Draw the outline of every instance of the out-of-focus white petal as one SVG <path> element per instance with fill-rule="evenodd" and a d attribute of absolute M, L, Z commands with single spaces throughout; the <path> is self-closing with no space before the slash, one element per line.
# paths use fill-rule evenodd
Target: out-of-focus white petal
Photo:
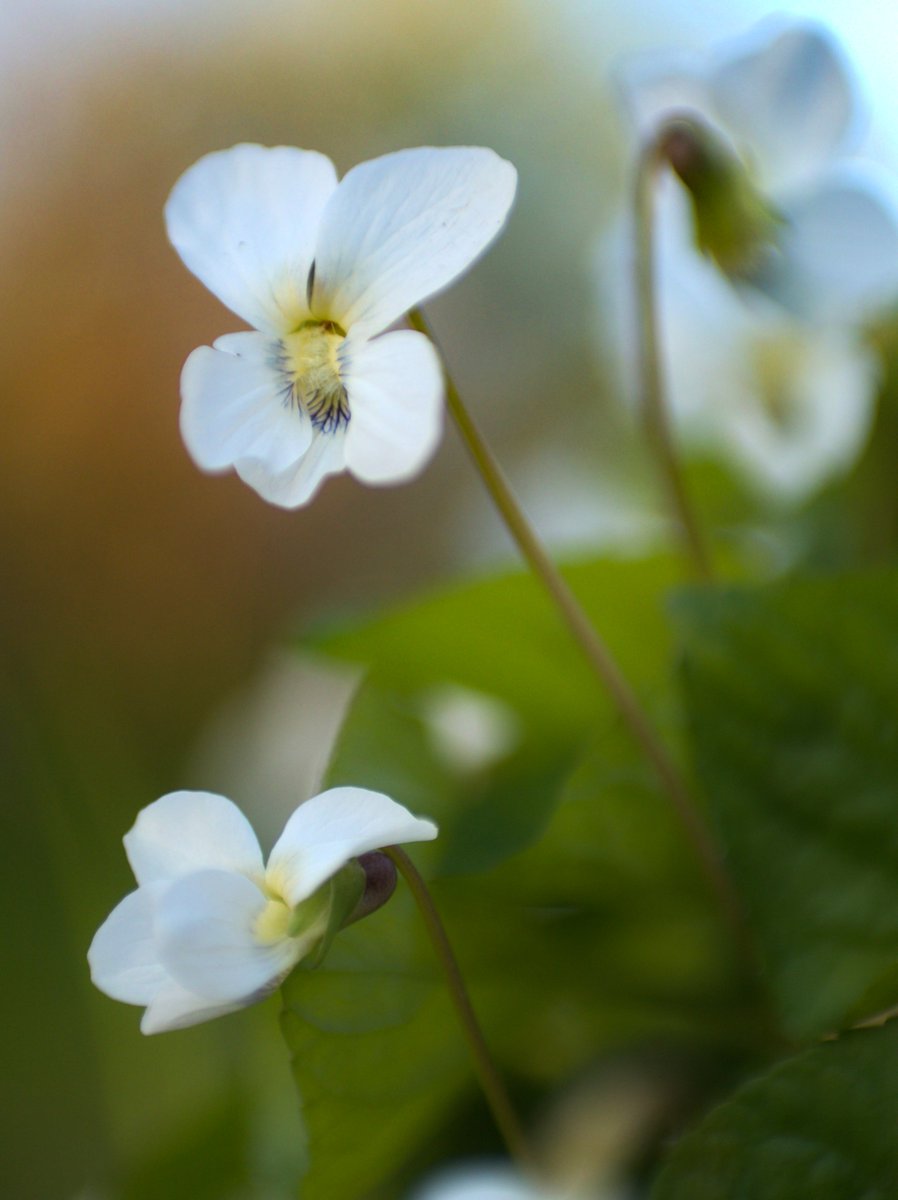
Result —
<path fill-rule="evenodd" d="M 829 327 L 815 328 L 785 323 L 778 316 L 775 325 L 768 319 L 759 319 L 754 329 L 745 337 L 741 355 L 731 367 L 729 402 L 720 411 L 721 449 L 756 483 L 787 501 L 799 500 L 833 476 L 842 473 L 855 461 L 868 435 L 872 419 L 877 367 L 874 357 L 845 330 Z"/>
<path fill-rule="evenodd" d="M 172 880 L 189 873 L 212 868 L 233 871 L 262 878 L 263 862 L 257 839 L 248 821 L 236 806 L 223 796 L 203 792 L 181 791 L 165 795 L 141 811 L 134 825 L 124 838 L 125 850 L 141 888 L 158 881 Z"/>
<path fill-rule="evenodd" d="M 131 1004 L 147 1005 L 169 977 L 160 962 L 153 937 L 154 902 L 160 892 L 157 887 L 143 887 L 125 897 L 112 912 L 94 936 L 88 954 L 92 980 L 97 987 L 112 998 Z"/>
<path fill-rule="evenodd" d="M 405 808 L 383 794 L 356 787 L 339 787 L 327 791 L 304 802 L 292 815 L 269 856 L 267 876 L 281 892 L 290 905 L 294 906 L 312 893 L 350 859 L 367 852 L 397 843 L 431 840 L 437 836 L 437 828 L 431 821 L 416 817 Z"/>
<path fill-rule="evenodd" d="M 616 74 L 616 82 L 624 107 L 641 136 L 647 137 L 666 120 L 676 114 L 697 113 L 707 118 L 712 107 L 705 80 L 705 64 L 698 55 L 661 52 L 655 53 L 637 54 L 622 63 Z"/>
<path fill-rule="evenodd" d="M 264 499 L 283 508 L 294 509 L 310 501 L 326 478 L 343 470 L 345 466 L 346 429 L 344 427 L 333 433 L 314 431 L 308 447 L 300 459 L 290 466 L 280 471 L 272 471 L 266 461 L 250 457 L 238 460 L 234 465 L 238 475 Z"/>
<path fill-rule="evenodd" d="M 183 987 L 208 1001 L 227 1004 L 249 1003 L 274 986 L 296 961 L 297 949 L 293 939 L 285 938 L 263 942 L 255 934 L 256 922 L 270 901 L 257 885 L 243 875 L 223 870 L 202 870 L 178 879 L 166 889 L 157 906 L 155 932 L 161 962 L 173 979 Z"/>
<path fill-rule="evenodd" d="M 261 332 L 276 334 L 291 332 L 308 315 L 307 284 L 322 212 L 337 183 L 333 164 L 322 154 L 284 146 L 274 148 L 245 144 L 204 156 L 179 178 L 164 209 L 169 238 L 187 267 L 231 310 Z"/>
<path fill-rule="evenodd" d="M 435 349 L 425 335 L 412 331 L 396 331 L 353 347 L 347 354 L 347 371 L 345 379 L 351 414 L 346 436 L 346 467 L 358 478 L 371 485 L 398 482 L 414 476 L 433 454 L 441 435 L 443 386 L 441 365 Z"/>
<path fill-rule="evenodd" d="M 312 442 L 312 423 L 285 391 L 289 385 L 278 365 L 280 343 L 257 333 L 237 333 L 218 338 L 213 347 L 199 347 L 188 357 L 181 375 L 182 404 L 180 422 L 183 439 L 196 464 L 208 471 L 224 470 L 248 458 L 270 473 L 279 474 L 297 463 Z"/>
<path fill-rule="evenodd" d="M 709 88 L 717 114 L 760 174 L 763 185 L 779 192 L 801 183 L 826 166 L 847 141 L 857 118 L 855 89 L 846 66 L 831 36 L 814 24 L 778 25 L 778 33 L 766 22 L 745 36 L 721 48 L 709 76 Z"/>
<path fill-rule="evenodd" d="M 315 263 L 315 280 L 312 308 L 316 316 L 335 320 L 358 335 L 374 336 L 414 306 L 448 285 L 474 262 L 501 230 L 513 201 L 517 179 L 515 168 L 490 150 L 476 147 L 423 148 L 399 151 L 359 165 L 348 172 L 329 201 L 322 217 Z"/>
<path fill-rule="evenodd" d="M 851 176 L 832 176 L 790 206 L 788 224 L 781 230 L 778 251 L 760 282 L 762 287 L 792 310 L 810 318 L 858 323 L 898 298 L 898 218 L 893 207 L 876 191 L 873 183 L 855 174 Z"/>
<path fill-rule="evenodd" d="M 484 1164 L 461 1167 L 444 1172 L 415 1192 L 412 1200 L 563 1200 L 561 1193 L 537 1189 L 513 1170 L 502 1165 Z"/>
<path fill-rule="evenodd" d="M 208 999 L 200 997 L 185 989 L 168 977 L 149 1003 L 140 1023 L 141 1031 L 146 1035 L 185 1028 L 240 1009 L 246 1005 L 242 1002 L 225 1004 L 211 1004 Z"/>

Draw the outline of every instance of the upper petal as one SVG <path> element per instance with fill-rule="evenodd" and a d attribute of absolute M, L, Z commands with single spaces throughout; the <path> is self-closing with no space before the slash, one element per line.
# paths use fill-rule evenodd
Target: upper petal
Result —
<path fill-rule="evenodd" d="M 625 108 L 641 136 L 649 136 L 667 119 L 686 112 L 702 114 L 707 118 L 711 108 L 711 102 L 704 77 L 706 66 L 700 55 L 686 53 L 650 52 L 635 55 L 624 60 L 617 71 L 615 81 Z"/>
<path fill-rule="evenodd" d="M 245 876 L 222 870 L 202 870 L 176 880 L 166 889 L 158 905 L 155 922 L 155 935 L 162 964 L 178 984 L 207 1001 L 238 1006 L 262 997 L 296 962 L 299 951 L 294 938 L 262 943 L 256 936 L 254 926 L 269 900 L 259 887 Z"/>
<path fill-rule="evenodd" d="M 290 905 L 295 905 L 310 895 L 350 859 L 366 852 L 401 842 L 432 840 L 438 833 L 432 821 L 416 817 L 405 808 L 383 794 L 356 787 L 337 787 L 305 801 L 292 815 L 270 855 L 266 874 L 276 885 Z"/>
<path fill-rule="evenodd" d="M 347 357 L 346 385 L 351 415 L 346 437 L 346 466 L 357 478 L 372 484 L 398 482 L 414 476 L 433 454 L 441 434 L 443 386 L 441 365 L 435 349 L 425 336 L 415 331 L 396 331 L 354 347 Z"/>
<path fill-rule="evenodd" d="M 156 881 L 172 880 L 189 873 L 209 868 L 219 868 L 259 878 L 264 867 L 257 838 L 245 816 L 231 801 L 222 796 L 203 792 L 181 791 L 165 795 L 141 811 L 134 825 L 124 838 L 126 853 L 139 884 L 143 887 Z"/>
<path fill-rule="evenodd" d="M 169 978 L 160 961 L 153 934 L 154 903 L 159 893 L 159 885 L 153 888 L 142 887 L 126 896 L 110 914 L 94 936 L 88 954 L 92 981 L 103 993 L 126 1003 L 147 1005 Z"/>
<path fill-rule="evenodd" d="M 273 148 L 246 144 L 205 155 L 179 178 L 164 209 L 168 236 L 187 267 L 228 307 L 255 328 L 272 334 L 293 330 L 307 315 L 307 286 L 321 214 L 337 183 L 334 165 L 321 153 L 280 146 Z"/>
<path fill-rule="evenodd" d="M 291 401 L 290 382 L 279 365 L 281 343 L 258 333 L 230 334 L 217 339 L 213 347 L 198 347 L 187 359 L 181 375 L 182 402 L 180 424 L 183 439 L 194 461 L 205 471 L 222 470 L 250 458 L 275 475 L 290 468 L 302 457 L 312 441 L 312 425 L 299 406 Z"/>
<path fill-rule="evenodd" d="M 807 179 L 826 165 L 845 144 L 857 118 L 855 87 L 833 39 L 823 29 L 811 24 L 770 27 L 764 24 L 745 38 L 728 44 L 711 74 L 709 87 L 717 112 L 760 170 L 764 184 L 779 191 Z"/>
<path fill-rule="evenodd" d="M 514 198 L 517 175 L 514 167 L 489 149 L 466 147 L 440 148 L 426 147 L 395 152 L 350 169 L 329 201 L 322 218 L 316 257 L 313 309 L 317 316 L 334 319 L 346 328 L 358 325 L 357 332 L 370 337 L 386 328 L 409 309 L 446 286 L 472 264 L 501 230 Z"/>

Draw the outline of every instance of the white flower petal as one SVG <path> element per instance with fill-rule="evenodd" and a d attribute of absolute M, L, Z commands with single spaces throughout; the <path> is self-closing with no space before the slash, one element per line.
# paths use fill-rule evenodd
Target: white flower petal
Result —
<path fill-rule="evenodd" d="M 710 77 L 709 86 L 718 115 L 760 171 L 764 185 L 781 191 L 813 176 L 845 145 L 856 119 L 856 99 L 853 83 L 836 45 L 823 29 L 807 23 L 772 30 L 764 25 L 725 49 Z"/>
<path fill-rule="evenodd" d="M 289 904 L 294 906 L 313 892 L 353 857 L 397 843 L 430 840 L 437 836 L 437 828 L 431 821 L 413 816 L 408 810 L 383 794 L 356 787 L 337 787 L 305 801 L 292 815 L 270 855 L 266 874 L 269 880 L 274 880 Z"/>
<path fill-rule="evenodd" d="M 311 500 L 325 479 L 345 468 L 346 429 L 342 427 L 334 433 L 314 432 L 308 448 L 297 462 L 281 471 L 272 471 L 267 462 L 250 457 L 238 460 L 234 465 L 238 475 L 266 501 L 287 509 L 297 508 Z"/>
<path fill-rule="evenodd" d="M 370 484 L 397 482 L 413 477 L 432 455 L 439 441 L 442 427 L 443 380 L 439 357 L 429 340 L 422 334 L 412 331 L 396 331 L 352 348 L 347 354 L 347 370 L 344 377 L 351 415 L 346 437 L 346 466 L 356 477 Z"/>
<path fill-rule="evenodd" d="M 320 318 L 330 318 L 366 337 L 380 332 L 413 307 L 449 284 L 474 262 L 501 230 L 513 200 L 517 179 L 515 168 L 488 149 L 467 147 L 436 148 L 425 147 L 396 152 L 362 164 L 348 171 L 330 200 L 323 215 L 316 254 L 313 310 Z"/>
<path fill-rule="evenodd" d="M 199 997 L 168 978 L 150 1002 L 141 1020 L 140 1027 L 144 1034 L 152 1034 L 186 1028 L 229 1013 L 246 1006 L 244 1002 L 221 1004 L 211 1004 L 208 999 Z"/>
<path fill-rule="evenodd" d="M 223 869 L 261 877 L 263 862 L 257 839 L 247 819 L 231 801 L 222 796 L 203 792 L 181 791 L 165 795 L 141 811 L 134 825 L 124 838 L 126 853 L 139 884 L 143 887 L 158 881 L 172 880 L 189 873 L 211 868 Z"/>
<path fill-rule="evenodd" d="M 894 210 L 868 181 L 857 176 L 831 177 L 789 208 L 789 221 L 779 239 L 779 252 L 771 265 L 772 271 L 760 282 L 773 296 L 800 314 L 818 319 L 859 322 L 898 297 L 898 221 Z"/>
<path fill-rule="evenodd" d="M 694 54 L 650 53 L 631 56 L 623 62 L 617 72 L 616 82 L 625 108 L 641 136 L 648 137 L 666 120 L 677 114 L 696 113 L 707 117 L 711 104 L 704 77 L 705 67 L 700 57 Z"/>
<path fill-rule="evenodd" d="M 94 936 L 88 953 L 92 982 L 109 997 L 131 1004 L 147 1005 L 169 978 L 160 961 L 153 935 L 154 906 L 160 890 L 158 885 L 152 888 L 143 887 L 127 895 L 110 914 Z"/>
<path fill-rule="evenodd" d="M 561 1193 L 538 1190 L 512 1169 L 503 1165 L 486 1163 L 451 1169 L 438 1175 L 414 1195 L 413 1200 L 563 1200 Z"/>
<path fill-rule="evenodd" d="M 272 473 L 280 473 L 295 465 L 310 446 L 313 430 L 307 416 L 285 395 L 286 379 L 278 367 L 280 343 L 257 333 L 237 333 L 218 338 L 213 347 L 198 347 L 187 359 L 181 375 L 182 404 L 180 418 L 182 437 L 193 459 L 203 470 L 216 471 L 231 467 L 243 459 L 251 459 Z"/>
<path fill-rule="evenodd" d="M 158 904 L 154 929 L 161 962 L 177 983 L 204 1000 L 227 1004 L 249 1003 L 269 991 L 296 961 L 298 951 L 293 938 L 265 943 L 256 940 L 255 923 L 268 903 L 266 895 L 248 877 L 223 870 L 204 870 L 179 878 L 166 889 Z"/>
<path fill-rule="evenodd" d="M 165 207 L 168 237 L 186 265 L 225 305 L 259 331 L 276 334 L 292 331 L 308 315 L 307 286 L 321 214 L 336 185 L 336 174 L 330 159 L 318 153 L 283 146 L 271 148 L 245 144 L 206 155 L 185 172 L 177 182 Z"/>
<path fill-rule="evenodd" d="M 788 501 L 800 500 L 829 478 L 846 470 L 857 458 L 871 426 L 877 366 L 872 355 L 845 331 L 832 328 L 814 329 L 777 319 L 776 323 L 760 319 L 745 340 L 742 355 L 731 367 L 732 389 L 729 402 L 719 411 L 721 447 L 754 483 Z"/>

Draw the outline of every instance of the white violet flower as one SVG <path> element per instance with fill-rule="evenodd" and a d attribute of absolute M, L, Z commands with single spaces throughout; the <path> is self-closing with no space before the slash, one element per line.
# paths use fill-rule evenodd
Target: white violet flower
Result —
<path fill-rule="evenodd" d="M 142 810 L 123 842 L 138 885 L 112 912 L 94 936 L 88 955 L 93 982 L 110 997 L 146 1008 L 140 1027 L 147 1034 L 186 1027 L 247 1006 L 272 992 L 300 960 L 316 954 L 333 932 L 335 905 L 338 924 L 362 893 L 365 873 L 351 859 L 397 842 L 432 840 L 438 829 L 382 794 L 355 787 L 338 787 L 307 800 L 294 811 L 265 864 L 255 833 L 244 815 L 230 800 L 215 794 L 185 791 L 168 794 Z"/>
<path fill-rule="evenodd" d="M 412 478 L 433 453 L 441 431 L 443 384 L 438 356 L 428 338 L 410 329 L 386 331 L 410 310 L 460 276 L 499 234 L 514 199 L 515 167 L 484 147 L 410 148 L 357 165 L 338 183 L 334 165 L 323 154 L 294 148 L 244 144 L 200 158 L 177 182 L 165 207 L 168 236 L 187 267 L 254 331 L 228 334 L 190 354 L 182 373 L 181 431 L 190 454 L 205 471 L 233 469 L 266 500 L 290 509 L 308 502 L 326 476 L 345 469 L 368 484 L 387 484 Z"/>
<path fill-rule="evenodd" d="M 776 247 L 760 265 L 753 283 L 797 314 L 814 319 L 860 319 L 898 295 L 898 221 L 874 174 L 848 161 L 862 124 L 856 86 L 832 36 L 813 23 L 770 20 L 702 54 L 648 54 L 633 57 L 620 75 L 624 101 L 638 132 L 647 137 L 668 117 L 695 113 L 729 141 L 758 186 L 782 216 Z"/>

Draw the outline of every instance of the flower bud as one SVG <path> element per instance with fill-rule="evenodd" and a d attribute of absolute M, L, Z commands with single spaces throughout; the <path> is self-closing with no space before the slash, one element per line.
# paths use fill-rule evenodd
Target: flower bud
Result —
<path fill-rule="evenodd" d="M 668 163 L 688 191 L 693 211 L 696 243 L 727 275 L 746 279 L 757 273 L 764 260 L 774 248 L 783 219 L 776 209 L 755 186 L 745 165 L 735 152 L 707 125 L 691 116 L 671 117 L 659 134 L 655 145 L 659 160 Z"/>

